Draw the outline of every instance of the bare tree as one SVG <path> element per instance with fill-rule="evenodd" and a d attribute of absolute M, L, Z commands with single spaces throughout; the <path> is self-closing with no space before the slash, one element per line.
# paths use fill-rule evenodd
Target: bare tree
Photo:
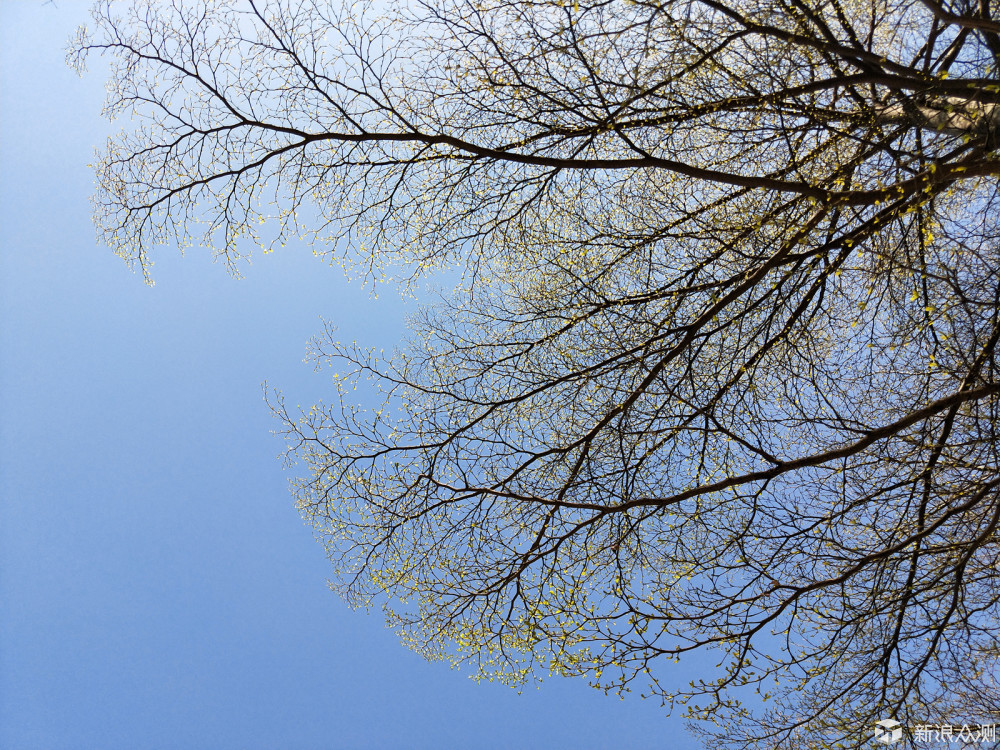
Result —
<path fill-rule="evenodd" d="M 94 51 L 112 60 L 108 113 L 139 123 L 110 142 L 99 165 L 95 216 L 105 242 L 146 272 L 155 243 L 200 241 L 233 265 L 245 249 L 300 238 L 376 278 L 392 272 L 406 284 L 435 268 L 460 267 L 463 282 L 414 321 L 412 340 L 388 359 L 323 334 L 314 343 L 316 358 L 337 368 L 338 397 L 299 416 L 282 412 L 291 454 L 309 468 L 296 487 L 298 506 L 325 541 L 348 601 L 383 605 L 406 642 L 431 658 L 448 658 L 515 685 L 547 671 L 582 676 L 608 691 L 640 690 L 686 709 L 719 747 L 867 746 L 877 719 L 958 724 L 994 719 L 998 625 L 1000 241 L 1000 27 L 987 0 L 725 0 L 601 1 L 423 0 L 402 8 L 380 2 L 339 7 L 306 0 L 239 5 L 178 2 L 96 6 L 94 29 L 75 40 L 69 56 L 78 66 Z M 672 681 L 669 663 L 704 649 L 718 649 L 719 672 L 682 689 Z M 377 409 L 356 407 L 351 390 L 361 381 L 382 395 Z"/>

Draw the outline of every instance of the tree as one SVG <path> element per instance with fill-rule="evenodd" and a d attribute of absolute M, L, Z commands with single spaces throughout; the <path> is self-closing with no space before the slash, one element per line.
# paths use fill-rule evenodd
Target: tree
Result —
<path fill-rule="evenodd" d="M 96 6 L 94 31 L 80 33 L 69 55 L 78 66 L 94 51 L 111 56 L 108 115 L 130 114 L 140 124 L 111 140 L 97 168 L 96 219 L 102 238 L 147 274 L 152 245 L 201 241 L 234 267 L 249 247 L 273 248 L 295 237 L 378 278 L 394 273 L 405 289 L 431 269 L 459 268 L 462 282 L 414 320 L 412 340 L 388 357 L 337 342 L 332 328 L 314 342 L 316 360 L 336 367 L 337 398 L 296 416 L 277 399 L 293 457 L 309 468 L 296 487 L 297 505 L 325 542 L 347 600 L 360 606 L 381 603 L 407 643 L 432 658 L 449 658 L 516 685 L 547 670 L 584 677 L 605 690 L 641 689 L 701 719 L 726 723 L 712 742 L 735 747 L 867 746 L 875 720 L 891 717 L 914 724 L 984 722 L 997 704 L 1000 487 L 997 339 L 1000 335 L 1000 74 L 1000 27 L 987 0 L 745 0 L 580 1 L 426 0 L 403 7 L 375 2 L 341 7 L 305 0 L 240 5 L 178 2 Z M 667 664 L 705 648 L 719 650 L 720 671 L 678 691 Z M 355 405 L 351 389 L 362 383 L 382 399 L 373 411 Z"/>

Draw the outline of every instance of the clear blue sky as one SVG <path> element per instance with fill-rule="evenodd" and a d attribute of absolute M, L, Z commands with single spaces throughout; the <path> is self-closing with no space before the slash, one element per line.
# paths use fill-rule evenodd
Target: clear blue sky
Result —
<path fill-rule="evenodd" d="M 83 0 L 0 0 L 0 526 L 0 747 L 9 750 L 184 748 L 556 748 L 695 747 L 679 719 L 666 719 L 658 703 L 604 696 L 581 682 L 553 679 L 520 695 L 499 685 L 476 685 L 465 673 L 427 662 L 401 646 L 378 614 L 354 613 L 324 586 L 328 572 L 322 551 L 293 509 L 260 386 L 265 379 L 286 391 L 290 403 L 318 401 L 327 394 L 326 377 L 302 362 L 307 338 L 320 331 L 320 315 L 336 322 L 345 338 L 389 349 L 401 335 L 405 306 L 387 289 L 378 301 L 300 248 L 257 259 L 239 282 L 196 250 L 183 257 L 171 248 L 158 253 L 153 289 L 95 241 L 88 204 L 93 178 L 86 164 L 111 127 L 99 117 L 104 82 L 99 64 L 81 81 L 62 63 L 66 41 L 88 10 Z"/>

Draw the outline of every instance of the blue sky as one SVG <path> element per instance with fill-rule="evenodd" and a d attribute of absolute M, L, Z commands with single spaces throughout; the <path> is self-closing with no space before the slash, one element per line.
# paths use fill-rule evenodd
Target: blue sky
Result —
<path fill-rule="evenodd" d="M 88 201 L 93 178 L 86 164 L 111 127 L 99 117 L 104 82 L 99 64 L 81 81 L 62 62 L 67 38 L 86 17 L 87 3 L 75 0 L 0 0 L 0 590 L 0 747 L 12 750 L 112 748 L 573 747 L 695 747 L 679 719 L 666 719 L 658 703 L 604 696 L 581 682 L 553 679 L 520 695 L 500 685 L 477 685 L 462 671 L 426 662 L 400 645 L 378 614 L 353 612 L 326 588 L 327 562 L 293 508 L 260 387 L 264 379 L 284 390 L 291 404 L 323 399 L 328 378 L 302 362 L 306 340 L 321 329 L 320 315 L 338 324 L 343 338 L 389 349 L 400 338 L 406 308 L 389 289 L 377 301 L 300 246 L 257 259 L 237 281 L 203 252 L 159 251 L 152 289 L 94 240 Z"/>

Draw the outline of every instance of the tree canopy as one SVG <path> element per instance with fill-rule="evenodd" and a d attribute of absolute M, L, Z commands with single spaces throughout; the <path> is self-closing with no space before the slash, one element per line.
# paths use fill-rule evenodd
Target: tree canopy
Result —
<path fill-rule="evenodd" d="M 148 275 L 156 244 L 204 244 L 235 268 L 248 249 L 301 241 L 375 279 L 391 275 L 406 287 L 433 269 L 458 268 L 462 281 L 412 321 L 412 339 L 389 355 L 338 341 L 332 327 L 312 342 L 316 360 L 334 367 L 337 392 L 329 402 L 294 415 L 276 397 L 293 457 L 306 467 L 295 489 L 299 508 L 324 541 L 348 602 L 382 606 L 411 647 L 517 685 L 547 672 L 581 676 L 607 691 L 637 691 L 683 707 L 717 747 L 867 746 L 874 721 L 892 716 L 906 724 L 987 721 L 997 710 L 1000 484 L 997 341 L 1000 336 L 1000 27 L 989 0 L 574 0 L 432 0 L 340 4 L 306 0 L 237 3 L 175 2 L 99 4 L 69 51 L 74 65 L 99 52 L 111 61 L 107 114 L 133 118 L 97 163 L 96 221 L 103 241 Z M 670 663 L 707 648 L 719 654 L 718 672 L 684 687 L 671 678 Z M 371 388 L 379 405 L 364 409 L 351 389 Z"/>

